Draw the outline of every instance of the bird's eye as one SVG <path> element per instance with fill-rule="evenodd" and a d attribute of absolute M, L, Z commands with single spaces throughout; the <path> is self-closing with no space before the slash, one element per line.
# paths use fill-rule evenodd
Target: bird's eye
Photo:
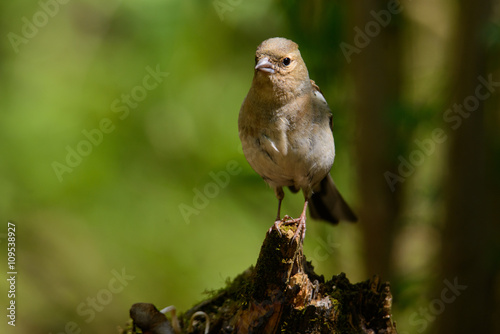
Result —
<path fill-rule="evenodd" d="M 283 65 L 287 66 L 291 63 L 291 59 L 288 57 L 284 57 L 282 61 Z"/>

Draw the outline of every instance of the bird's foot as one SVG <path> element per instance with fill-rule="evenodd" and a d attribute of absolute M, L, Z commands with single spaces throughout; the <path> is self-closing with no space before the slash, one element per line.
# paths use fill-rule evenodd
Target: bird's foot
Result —
<path fill-rule="evenodd" d="M 299 219 L 298 220 L 298 225 L 297 229 L 292 238 L 292 241 L 297 239 L 299 236 L 300 234 L 300 242 L 304 242 L 303 241 L 305 237 L 306 227 L 306 219 L 305 215 L 301 215 Z"/>
<path fill-rule="evenodd" d="M 277 218 L 272 226 L 268 229 L 268 234 L 272 233 L 273 230 L 276 230 L 281 237 L 282 233 L 280 229 L 281 225 L 287 225 L 298 224 L 297 229 L 292 237 L 291 242 L 297 239 L 300 234 L 300 240 L 298 241 L 303 241 L 305 237 L 306 225 L 306 219 L 305 215 L 302 215 L 298 218 L 293 218 L 287 215 L 282 219 Z"/>
<path fill-rule="evenodd" d="M 284 219 L 280 219 L 278 217 L 270 228 L 269 227 L 268 234 L 271 234 L 273 230 L 276 230 L 280 236 L 281 238 L 282 234 L 280 228 L 280 226 L 284 223 Z"/>
<path fill-rule="evenodd" d="M 296 224 L 300 221 L 300 217 L 295 219 L 287 215 L 285 215 L 282 221 L 283 221 L 283 224 L 288 225 Z"/>
<path fill-rule="evenodd" d="M 299 220 L 301 218 L 295 219 L 287 215 L 285 215 L 281 220 L 278 216 L 272 226 L 269 228 L 268 233 L 268 234 L 272 233 L 273 230 L 275 230 L 280 234 L 278 235 L 282 236 L 282 233 L 280 228 L 283 224 L 287 225 L 292 224 L 296 224 Z"/>
<path fill-rule="evenodd" d="M 288 216 L 285 216 L 284 219 L 283 224 L 288 225 L 292 224 L 296 224 L 298 223 L 297 229 L 292 238 L 291 241 L 296 240 L 299 236 L 300 234 L 300 241 L 303 241 L 305 237 L 306 225 L 306 219 L 305 215 L 302 215 L 298 218 L 294 219 Z"/>

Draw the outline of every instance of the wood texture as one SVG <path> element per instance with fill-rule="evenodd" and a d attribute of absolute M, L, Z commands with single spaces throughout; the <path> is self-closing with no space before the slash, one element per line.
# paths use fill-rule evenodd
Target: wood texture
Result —
<path fill-rule="evenodd" d="M 211 297 L 195 306 L 180 316 L 181 333 L 204 333 L 206 322 L 201 318 L 191 319 L 196 312 L 204 312 L 210 319 L 209 333 L 349 333 L 397 333 L 391 317 L 391 307 L 392 299 L 389 283 L 381 283 L 376 275 L 372 279 L 352 285 L 344 274 L 337 275 L 327 281 L 315 273 L 311 263 L 307 262 L 303 253 L 302 244 L 292 239 L 296 226 L 282 226 L 279 232 L 274 230 L 266 235 L 257 263 L 239 275 L 223 289 L 214 293 Z M 143 312 L 138 312 L 133 306 L 131 314 L 137 326 L 149 333 L 159 334 L 172 333 L 171 327 L 164 323 L 167 319 L 158 314 L 159 311 L 150 304 L 142 304 Z"/>

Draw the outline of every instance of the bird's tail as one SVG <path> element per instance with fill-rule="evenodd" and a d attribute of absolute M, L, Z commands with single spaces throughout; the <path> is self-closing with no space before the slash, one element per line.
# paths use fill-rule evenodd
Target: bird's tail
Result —
<path fill-rule="evenodd" d="M 357 217 L 345 201 L 336 187 L 329 173 L 321 182 L 309 200 L 309 208 L 311 217 L 315 219 L 319 219 L 327 221 L 331 223 L 336 224 L 340 221 L 357 222 Z"/>

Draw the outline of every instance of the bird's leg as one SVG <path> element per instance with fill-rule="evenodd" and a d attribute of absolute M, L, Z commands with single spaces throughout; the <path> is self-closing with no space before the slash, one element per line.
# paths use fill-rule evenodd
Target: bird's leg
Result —
<path fill-rule="evenodd" d="M 303 210 L 299 218 L 299 224 L 295 233 L 292 240 L 297 238 L 297 237 L 300 233 L 301 239 L 301 241 L 303 241 L 305 237 L 306 227 L 306 212 L 308 204 L 308 200 L 306 199 L 305 201 Z"/>
<path fill-rule="evenodd" d="M 281 237 L 281 234 L 280 227 L 283 222 L 280 217 L 280 211 L 282 200 L 283 199 L 279 199 L 278 210 L 276 219 L 272 226 L 271 226 L 268 231 L 269 235 L 271 233 L 273 229 L 277 231 Z"/>
<path fill-rule="evenodd" d="M 280 211 L 281 207 L 282 199 L 279 199 L 279 201 L 277 213 L 276 222 L 282 221 L 281 220 L 280 215 Z"/>
<path fill-rule="evenodd" d="M 281 234 L 280 227 L 283 222 L 283 221 L 280 217 L 280 213 L 282 201 L 284 197 L 284 193 L 282 189 L 283 188 L 275 188 L 275 193 L 279 201 L 278 206 L 277 216 L 275 221 L 273 225 L 269 228 L 268 233 L 271 233 L 274 228 L 279 234 L 281 237 Z"/>
<path fill-rule="evenodd" d="M 296 231 L 293 236 L 292 240 L 295 240 L 299 235 L 300 233 L 301 237 L 301 241 L 303 241 L 305 237 L 306 225 L 306 214 L 308 203 L 308 199 L 305 200 L 305 201 L 303 210 L 299 218 L 286 220 L 284 223 L 287 224 L 291 224 L 298 223 L 298 226 Z"/>

